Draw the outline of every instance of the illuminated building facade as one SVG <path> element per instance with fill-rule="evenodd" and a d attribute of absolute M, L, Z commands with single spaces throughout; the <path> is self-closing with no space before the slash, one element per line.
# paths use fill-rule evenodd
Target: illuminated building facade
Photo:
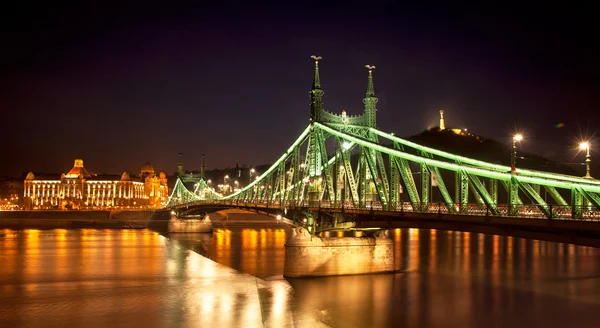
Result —
<path fill-rule="evenodd" d="M 29 172 L 24 182 L 23 200 L 25 208 L 30 209 L 93 209 L 116 208 L 147 207 L 160 207 L 168 201 L 168 191 L 166 175 L 162 172 L 157 176 L 149 163 L 143 165 L 140 176 L 132 178 L 126 171 L 121 175 L 99 175 L 91 174 L 83 167 L 83 160 L 76 159 L 73 167 L 69 172 L 58 177 L 36 177 L 33 172 Z"/>

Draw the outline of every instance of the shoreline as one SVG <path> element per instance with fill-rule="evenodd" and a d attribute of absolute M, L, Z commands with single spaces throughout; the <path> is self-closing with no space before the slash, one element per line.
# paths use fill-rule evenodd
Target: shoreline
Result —
<path fill-rule="evenodd" d="M 63 229 L 92 228 L 123 229 L 139 229 L 150 228 L 159 230 L 166 229 L 170 218 L 169 211 L 159 209 L 153 210 L 90 210 L 64 211 L 47 210 L 23 211 L 0 211 L 0 229 L 50 229 L 65 228 Z"/>

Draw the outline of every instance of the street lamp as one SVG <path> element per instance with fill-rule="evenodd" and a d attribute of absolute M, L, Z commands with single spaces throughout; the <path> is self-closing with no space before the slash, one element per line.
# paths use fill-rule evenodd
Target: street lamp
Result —
<path fill-rule="evenodd" d="M 591 159 L 590 154 L 590 143 L 591 142 L 588 141 L 580 143 L 579 148 L 586 151 L 586 158 L 585 162 L 586 168 L 586 173 L 585 178 L 591 179 L 590 168 Z"/>
<path fill-rule="evenodd" d="M 255 172 L 255 169 L 253 168 L 251 168 L 249 172 L 249 185 L 252 181 L 252 177 Z"/>
<path fill-rule="evenodd" d="M 524 137 L 520 134 L 517 134 L 513 136 L 512 141 L 511 163 L 511 174 L 515 174 L 516 172 L 516 142 L 520 142 L 523 138 Z"/>

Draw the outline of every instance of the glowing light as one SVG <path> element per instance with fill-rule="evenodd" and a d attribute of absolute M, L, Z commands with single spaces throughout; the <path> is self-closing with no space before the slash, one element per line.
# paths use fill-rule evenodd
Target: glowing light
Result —
<path fill-rule="evenodd" d="M 277 220 L 281 220 L 282 216 L 281 215 L 277 215 L 276 218 Z"/>
<path fill-rule="evenodd" d="M 524 138 L 523 137 L 521 134 L 517 134 L 513 136 L 513 139 L 516 141 L 520 141 Z"/>
<path fill-rule="evenodd" d="M 352 144 L 353 143 L 348 142 L 344 142 L 343 145 L 342 145 L 345 150 L 347 150 L 351 148 Z"/>
<path fill-rule="evenodd" d="M 590 143 L 588 142 L 581 142 L 579 146 L 580 149 L 583 150 L 588 150 L 590 147 Z"/>

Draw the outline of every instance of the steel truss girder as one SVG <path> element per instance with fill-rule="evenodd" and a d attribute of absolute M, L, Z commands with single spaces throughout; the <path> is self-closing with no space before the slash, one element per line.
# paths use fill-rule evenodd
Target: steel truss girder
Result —
<path fill-rule="evenodd" d="M 581 192 L 579 192 L 578 188 L 574 187 L 571 191 L 571 218 L 574 219 L 580 219 L 582 218 L 583 210 L 583 196 Z"/>
<path fill-rule="evenodd" d="M 507 192 L 508 193 L 510 193 L 509 184 L 510 182 L 505 181 L 501 181 L 501 182 L 503 186 Z M 523 205 L 523 203 L 521 199 L 518 195 L 518 193 L 516 193 L 516 204 L 519 205 Z M 510 201 L 510 197 L 509 195 L 509 199 Z"/>
<path fill-rule="evenodd" d="M 367 183 L 367 173 L 365 159 L 365 150 L 363 146 L 359 146 L 359 158 L 355 176 L 359 178 L 357 182 L 358 184 L 359 198 L 359 206 L 363 207 L 366 205 Z"/>
<path fill-rule="evenodd" d="M 498 180 L 494 179 L 490 179 L 489 182 L 489 192 L 492 199 L 493 203 L 497 205 L 498 203 Z"/>
<path fill-rule="evenodd" d="M 470 174 L 507 181 L 512 178 L 509 172 L 502 172 L 491 169 L 486 166 L 479 167 L 470 165 L 459 164 L 435 159 L 430 159 L 406 152 L 402 152 L 384 145 L 376 144 L 358 137 L 343 134 L 332 129 L 322 124 L 314 123 L 314 125 L 330 133 L 363 146 L 418 163 L 424 162 L 437 167 L 455 171 L 461 169 Z M 566 189 L 569 189 L 574 186 L 580 186 L 585 190 L 591 192 L 600 193 L 600 181 L 584 181 L 584 179 L 578 178 L 574 181 L 569 177 L 557 175 L 557 178 L 540 178 L 543 176 L 548 176 L 548 174 L 543 175 L 541 171 L 535 174 L 525 175 L 519 175 L 519 180 L 530 183 L 548 185 Z"/>
<path fill-rule="evenodd" d="M 333 176 L 332 167 L 329 163 L 325 143 L 325 135 L 322 133 L 317 133 L 316 139 L 318 143 L 318 147 L 320 151 L 321 162 L 324 163 L 323 170 L 322 168 L 322 173 L 325 172 L 325 178 L 326 188 L 321 187 L 322 189 L 318 200 L 322 200 L 324 194 L 327 188 L 328 197 L 330 202 L 334 204 L 335 198 L 333 186 Z"/>
<path fill-rule="evenodd" d="M 451 196 L 447 188 L 439 169 L 434 166 L 429 166 L 423 162 L 420 166 L 425 166 L 429 171 L 433 180 L 434 176 L 437 184 L 437 188 L 445 203 L 447 208 L 450 213 L 456 213 L 456 208 L 453 201 Z M 421 154 L 425 157 L 432 158 L 432 155 L 424 152 Z"/>
<path fill-rule="evenodd" d="M 373 137 L 377 138 L 377 136 L 371 133 L 369 127 L 353 125 L 328 123 L 327 126 L 328 126 L 346 134 L 353 135 L 361 138 L 366 139 L 372 140 L 372 136 Z"/>
<path fill-rule="evenodd" d="M 409 197 L 413 209 L 419 209 L 421 201 L 417 189 L 416 184 L 413 177 L 412 172 L 409 165 L 407 160 L 402 158 L 398 158 L 394 156 L 390 155 L 393 159 L 403 181 L 404 185 Z M 399 149 L 397 150 L 403 150 L 401 145 L 395 144 L 393 145 Z"/>
<path fill-rule="evenodd" d="M 470 185 L 469 183 L 469 188 L 471 191 L 478 205 L 486 205 L 486 203 L 482 197 L 472 183 Z M 471 178 L 470 176 L 469 174 L 469 178 Z"/>
<path fill-rule="evenodd" d="M 376 161 L 376 157 L 373 150 L 369 149 L 365 149 L 365 158 L 371 173 L 371 177 L 374 184 L 380 200 L 383 209 L 388 209 L 388 198 L 387 200 L 388 189 L 384 187 L 382 183 L 379 179 L 379 172 L 382 176 L 382 180 L 384 179 L 385 171 L 378 172 Z"/>
<path fill-rule="evenodd" d="M 389 207 L 394 208 L 399 204 L 400 198 L 399 188 L 400 184 L 400 178 L 398 168 L 395 164 L 395 159 L 391 156 L 389 156 L 390 180 L 390 193 L 389 197 L 390 201 Z"/>
<path fill-rule="evenodd" d="M 354 206 L 359 206 L 359 198 L 357 184 L 352 169 L 350 160 L 349 149 L 345 149 L 347 150 L 342 150 L 342 155 L 344 163 L 345 172 L 347 177 L 350 188 L 352 199 Z"/>
<path fill-rule="evenodd" d="M 428 210 L 430 199 L 430 187 L 431 180 L 430 173 L 425 163 L 421 163 L 420 167 L 421 179 L 421 203 L 420 210 L 424 212 Z"/>
<path fill-rule="evenodd" d="M 538 187 L 536 191 L 536 188 L 527 183 L 519 182 L 519 185 L 521 188 L 525 193 L 538 207 L 548 218 L 552 218 L 552 214 L 550 211 L 549 207 L 542 197 L 541 198 Z"/>
<path fill-rule="evenodd" d="M 468 213 L 468 207 L 469 185 L 469 179 L 468 174 L 461 170 L 457 172 L 457 181 L 459 188 L 458 190 L 459 208 L 460 213 Z"/>
<path fill-rule="evenodd" d="M 593 193 L 588 192 L 579 187 L 577 189 L 580 194 L 590 203 L 594 205 L 595 207 L 600 209 L 600 196 L 597 195 Z"/>
<path fill-rule="evenodd" d="M 479 177 L 472 175 L 468 175 L 470 181 L 473 188 L 478 195 L 482 200 L 489 210 L 493 215 L 499 215 L 501 211 L 499 211 L 496 203 L 491 195 L 487 191 L 485 187 L 479 178 Z"/>
<path fill-rule="evenodd" d="M 559 206 L 568 206 L 568 204 L 565 200 L 556 189 L 555 187 L 549 186 L 544 186 L 544 187 L 546 190 L 556 202 Z"/>
<path fill-rule="evenodd" d="M 377 164 L 379 175 L 375 177 L 378 182 L 380 174 L 381 177 L 381 182 L 383 186 L 383 191 L 385 195 L 386 205 L 386 209 L 388 205 L 388 197 L 390 188 L 385 166 L 383 159 L 382 152 L 370 149 L 370 151 L 375 153 L 375 157 Z M 379 140 L 376 134 L 369 134 L 370 139 L 375 143 L 379 143 Z"/>
<path fill-rule="evenodd" d="M 376 129 L 377 128 L 370 128 L 370 132 L 391 141 L 413 149 L 420 150 L 449 160 L 455 163 L 460 163 L 468 165 L 471 167 L 476 167 L 487 170 L 490 172 L 503 173 L 510 172 L 510 167 L 486 162 L 453 154 L 436 149 L 420 145 L 416 143 L 405 140 Z M 593 180 L 577 177 L 553 173 L 520 169 L 518 174 L 527 179 L 536 179 L 540 184 L 547 185 L 549 183 L 562 184 L 564 189 L 571 189 L 565 185 L 574 183 L 591 188 L 595 186 L 600 186 L 600 180 Z M 546 183 L 540 181 L 547 180 Z M 561 186 L 554 185 L 556 188 Z"/>
<path fill-rule="evenodd" d="M 327 125 L 314 122 L 309 132 L 305 132 L 283 156 L 257 180 L 239 192 L 223 198 L 238 201 L 268 199 L 283 201 L 292 204 L 297 200 L 304 199 L 304 193 L 307 189 L 300 176 L 306 176 L 312 166 L 315 178 L 320 176 L 324 179 L 318 199 L 322 199 L 326 191 L 332 204 L 351 199 L 359 206 L 366 201 L 366 192 L 377 192 L 383 207 L 393 205 L 400 201 L 399 187 L 405 186 L 414 210 L 424 210 L 419 199 L 423 196 L 423 203 L 429 203 L 430 179 L 434 174 L 437 178 L 438 187 L 443 180 L 439 169 L 457 172 L 462 169 L 468 178 L 467 189 L 472 191 L 477 201 L 481 200 L 489 207 L 493 205 L 498 206 L 497 183 L 501 182 L 509 192 L 510 214 L 518 214 L 512 210 L 523 203 L 519 196 L 520 191 L 527 196 L 546 214 L 551 206 L 539 196 L 542 185 L 558 205 L 566 204 L 572 206 L 574 218 L 582 217 L 578 210 L 593 206 L 600 207 L 600 183 L 596 181 L 584 181 L 575 177 L 563 176 L 540 172 L 522 173 L 510 176 L 508 172 L 470 163 L 461 164 L 457 158 L 454 163 L 433 158 L 433 152 L 422 152 L 420 157 L 411 152 L 405 152 L 397 143 L 392 147 L 381 145 L 371 130 L 349 127 L 341 132 L 329 129 Z M 342 139 L 360 147 L 358 164 L 354 171 L 350 162 L 350 152 L 342 151 L 339 156 L 343 161 L 344 172 L 338 173 L 338 154 L 328 160 L 324 142 L 328 136 L 335 136 L 339 145 Z M 415 164 L 419 164 L 422 172 L 421 191 L 416 188 L 411 170 Z M 305 164 L 306 170 L 300 170 L 300 144 L 309 143 Z M 468 193 L 462 192 L 457 199 L 462 208 L 468 203 Z M 571 190 L 571 199 L 567 202 L 556 189 Z M 383 162 L 384 154 L 387 154 L 391 165 L 389 175 Z M 489 190 L 482 181 L 482 177 L 489 178 Z M 444 197 L 443 188 L 438 188 L 447 204 L 450 195 Z M 350 176 L 356 176 L 354 183 L 350 183 Z M 183 189 L 177 187 L 179 194 L 184 194 Z M 347 188 L 342 189 L 342 180 Z M 448 208 L 456 209 L 456 205 Z M 429 186 L 429 191 L 423 189 Z"/>

